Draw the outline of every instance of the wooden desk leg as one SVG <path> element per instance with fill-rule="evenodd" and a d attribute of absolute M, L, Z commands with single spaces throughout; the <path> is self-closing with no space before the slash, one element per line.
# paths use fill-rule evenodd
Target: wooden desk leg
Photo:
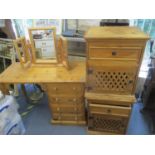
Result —
<path fill-rule="evenodd" d="M 1 83 L 0 86 L 0 90 L 1 90 L 3 94 L 8 95 L 9 95 L 9 93 L 8 84 Z"/>

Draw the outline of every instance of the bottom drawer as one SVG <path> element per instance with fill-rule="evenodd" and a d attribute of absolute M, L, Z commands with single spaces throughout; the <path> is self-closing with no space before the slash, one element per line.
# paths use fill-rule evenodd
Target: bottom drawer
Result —
<path fill-rule="evenodd" d="M 78 115 L 74 114 L 66 114 L 58 113 L 54 113 L 52 114 L 53 120 L 58 121 L 58 120 L 61 121 L 85 121 L 85 115 L 76 114 Z"/>
<path fill-rule="evenodd" d="M 93 104 L 89 104 L 89 111 L 92 115 L 92 113 L 95 114 L 105 114 L 110 115 L 123 116 L 128 117 L 130 115 L 131 107 L 115 106 L 109 105 Z"/>
<path fill-rule="evenodd" d="M 86 125 L 86 120 L 72 121 L 68 120 L 70 121 L 66 120 L 68 121 L 64 120 L 53 120 L 52 118 L 51 122 L 52 124 L 56 124 L 61 125 L 59 124 L 66 125 Z"/>
<path fill-rule="evenodd" d="M 92 131 L 96 131 L 101 132 L 108 134 L 125 134 L 128 123 L 128 118 L 130 117 L 116 116 L 101 114 L 91 114 L 90 116 L 89 114 L 88 121 L 88 130 Z"/>

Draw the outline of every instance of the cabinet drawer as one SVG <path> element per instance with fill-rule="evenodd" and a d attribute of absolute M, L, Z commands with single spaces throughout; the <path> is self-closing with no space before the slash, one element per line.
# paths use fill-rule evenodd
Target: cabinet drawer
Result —
<path fill-rule="evenodd" d="M 77 114 L 84 114 L 85 110 L 84 107 L 85 109 L 84 105 L 72 106 L 68 106 L 64 105 L 52 104 L 51 102 L 50 107 L 52 111 L 52 113 L 61 113 L 65 114 L 63 113 Z"/>
<path fill-rule="evenodd" d="M 51 103 L 54 104 L 58 104 L 62 105 L 60 104 L 71 105 L 79 105 L 83 104 L 84 106 L 84 97 L 79 97 L 65 96 L 58 96 L 58 95 L 54 97 L 49 95 L 50 96 L 48 96 Z"/>
<path fill-rule="evenodd" d="M 130 113 L 131 109 L 131 107 L 115 106 L 108 105 L 94 104 L 89 104 L 89 111 L 91 114 L 94 113 L 99 114 L 114 115 L 122 116 L 126 116 L 128 117 Z"/>
<path fill-rule="evenodd" d="M 66 95 L 64 94 L 69 94 L 71 96 L 76 96 L 83 95 L 84 97 L 84 84 L 74 83 L 59 83 L 61 84 L 57 83 L 52 83 L 54 84 L 47 84 L 47 88 L 49 96 L 52 96 L 56 97 L 54 96 L 62 94 Z"/>
<path fill-rule="evenodd" d="M 105 93 L 109 93 L 120 94 L 118 93 L 125 94 L 130 94 L 135 90 L 133 90 L 135 83 L 137 71 L 138 68 L 136 64 L 128 62 L 118 62 L 114 61 L 102 62 L 100 65 L 100 61 L 94 63 L 93 59 L 91 62 L 93 61 L 93 63 L 89 63 L 90 61 L 88 62 L 87 73 L 87 90 L 90 92 Z"/>
<path fill-rule="evenodd" d="M 139 48 L 130 48 L 126 47 L 122 48 L 113 48 L 97 47 L 93 47 L 89 48 L 89 58 L 92 59 L 96 58 L 99 59 L 115 59 L 130 60 L 134 60 L 138 61 L 141 53 L 141 49 Z"/>
<path fill-rule="evenodd" d="M 53 120 L 54 120 L 57 121 L 55 120 L 64 121 L 81 121 L 85 120 L 85 115 L 81 115 L 69 114 L 54 113 L 53 112 L 52 118 L 53 116 Z"/>

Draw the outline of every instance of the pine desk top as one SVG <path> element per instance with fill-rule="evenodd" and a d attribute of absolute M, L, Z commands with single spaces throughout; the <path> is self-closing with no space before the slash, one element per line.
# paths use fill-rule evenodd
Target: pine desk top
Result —
<path fill-rule="evenodd" d="M 46 83 L 65 82 L 80 82 L 85 83 L 86 79 L 86 62 L 83 60 L 77 61 L 79 60 L 75 60 L 70 62 L 71 68 L 72 69 L 68 70 L 64 67 L 62 66 L 53 67 L 33 66 L 27 69 L 22 69 L 20 63 L 15 63 L 8 67 L 4 72 L 0 74 L 0 83 Z"/>

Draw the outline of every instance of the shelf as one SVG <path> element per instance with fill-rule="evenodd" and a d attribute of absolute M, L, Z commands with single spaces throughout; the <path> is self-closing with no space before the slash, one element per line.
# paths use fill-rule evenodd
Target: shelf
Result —
<path fill-rule="evenodd" d="M 4 56 L 0 55 L 0 58 L 11 59 L 12 61 L 12 58 L 7 56 Z"/>

